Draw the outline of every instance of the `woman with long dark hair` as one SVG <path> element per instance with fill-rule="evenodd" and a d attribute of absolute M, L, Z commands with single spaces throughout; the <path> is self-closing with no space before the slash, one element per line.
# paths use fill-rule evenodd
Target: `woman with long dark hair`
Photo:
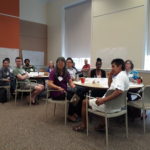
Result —
<path fill-rule="evenodd" d="M 58 90 L 60 91 L 57 91 L 51 92 L 51 95 L 52 99 L 57 100 L 64 100 L 65 98 L 65 92 L 67 92 L 67 99 L 70 100 L 71 100 L 72 97 L 74 93 L 69 93 L 71 92 L 67 90 L 67 85 L 68 83 L 70 87 L 74 89 L 75 87 L 75 86 L 71 78 L 69 73 L 66 68 L 66 61 L 64 57 L 59 57 L 56 61 L 56 67 L 51 72 L 49 77 L 48 86 L 54 89 Z M 71 103 L 69 106 L 68 116 L 68 120 L 72 121 L 76 121 L 78 117 L 75 111 L 76 111 L 74 106 Z"/>

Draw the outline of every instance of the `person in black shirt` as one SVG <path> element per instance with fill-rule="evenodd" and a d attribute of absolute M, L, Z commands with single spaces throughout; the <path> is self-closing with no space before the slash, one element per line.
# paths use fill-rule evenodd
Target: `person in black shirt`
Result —
<path fill-rule="evenodd" d="M 101 69 L 102 63 L 102 59 L 101 58 L 97 58 L 96 65 L 96 69 L 93 69 L 90 74 L 90 77 L 93 78 L 106 78 L 106 72 L 105 71 Z M 101 88 L 101 90 L 97 89 L 93 89 L 91 92 L 91 96 L 96 97 L 101 97 L 105 94 L 106 90 L 102 90 Z"/>
<path fill-rule="evenodd" d="M 93 69 L 91 72 L 90 77 L 93 78 L 106 78 L 106 72 L 105 71 L 101 69 L 102 63 L 102 59 L 101 58 L 97 58 L 96 65 L 96 69 Z"/>

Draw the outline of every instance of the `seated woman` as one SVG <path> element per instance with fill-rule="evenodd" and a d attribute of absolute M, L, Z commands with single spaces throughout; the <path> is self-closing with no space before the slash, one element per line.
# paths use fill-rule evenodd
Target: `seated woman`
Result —
<path fill-rule="evenodd" d="M 106 78 L 106 72 L 105 71 L 101 69 L 102 63 L 102 59 L 101 58 L 97 58 L 96 63 L 96 69 L 93 69 L 90 74 L 90 77 L 93 78 Z M 93 89 L 91 92 L 91 96 L 94 97 L 101 97 L 105 94 L 106 90 Z"/>
<path fill-rule="evenodd" d="M 102 59 L 101 58 L 97 58 L 96 65 L 96 69 L 94 69 L 92 70 L 90 75 L 92 79 L 93 78 L 106 78 L 106 72 L 105 71 L 101 69 L 102 63 Z"/>
<path fill-rule="evenodd" d="M 140 78 L 139 73 L 138 71 L 134 70 L 132 69 L 134 69 L 134 65 L 132 61 L 130 60 L 126 60 L 125 63 L 125 69 L 130 81 L 133 82 L 135 82 L 136 84 L 137 80 L 138 79 Z"/>
<path fill-rule="evenodd" d="M 68 57 L 70 58 L 67 58 L 66 63 L 67 70 L 70 74 L 72 80 L 75 80 L 76 79 L 76 75 L 77 71 L 76 70 L 73 66 L 74 66 L 74 62 L 73 62 L 72 58 Z"/>
<path fill-rule="evenodd" d="M 134 69 L 134 65 L 132 61 L 130 60 L 126 60 L 125 63 L 125 70 L 127 74 L 130 81 L 131 82 L 137 83 L 137 80 L 140 79 L 139 72 L 135 70 L 132 69 Z M 129 117 L 133 120 L 136 118 L 141 116 L 141 112 L 140 109 L 132 108 L 134 107 L 128 107 L 128 111 Z M 136 92 L 137 94 L 138 92 L 140 89 L 141 88 L 137 88 L 135 89 L 130 89 L 127 94 L 128 99 L 129 101 L 138 99 L 138 96 L 136 96 Z M 135 93 L 135 95 L 133 94 L 130 93 Z"/>
<path fill-rule="evenodd" d="M 15 88 L 15 79 L 12 72 L 11 71 L 9 67 L 9 61 L 6 59 L 4 59 L 2 63 L 3 63 L 2 66 L 2 68 L 0 70 L 0 86 L 10 86 L 10 90 L 11 94 L 14 92 Z"/>
<path fill-rule="evenodd" d="M 51 92 L 51 95 L 52 99 L 57 100 L 64 100 L 65 98 L 65 94 L 67 91 L 67 99 L 70 100 L 71 100 L 71 99 L 73 95 L 73 93 L 67 90 L 67 85 L 68 83 L 70 87 L 74 89 L 75 89 L 76 86 L 74 84 L 71 78 L 69 73 L 66 68 L 66 63 L 65 58 L 61 57 L 59 57 L 56 61 L 56 66 L 51 72 L 49 77 L 48 86 L 54 89 L 58 90 L 60 91 L 57 91 Z M 69 106 L 68 116 L 68 120 L 75 122 L 78 118 L 78 115 L 76 113 L 76 108 L 71 102 Z"/>
<path fill-rule="evenodd" d="M 53 61 L 49 61 L 49 64 L 47 70 L 46 68 L 46 72 L 50 72 L 49 73 L 54 69 L 54 65 Z"/>

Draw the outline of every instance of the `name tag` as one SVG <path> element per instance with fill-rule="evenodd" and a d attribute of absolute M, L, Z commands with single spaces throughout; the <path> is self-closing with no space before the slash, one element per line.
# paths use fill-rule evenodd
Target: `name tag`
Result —
<path fill-rule="evenodd" d="M 63 80 L 63 77 L 59 76 L 58 79 L 60 82 Z"/>

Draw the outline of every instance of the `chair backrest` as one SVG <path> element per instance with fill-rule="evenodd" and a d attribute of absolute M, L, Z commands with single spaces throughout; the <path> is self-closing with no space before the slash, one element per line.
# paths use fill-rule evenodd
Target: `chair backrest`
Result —
<path fill-rule="evenodd" d="M 105 112 L 111 112 L 111 111 L 123 108 L 126 108 L 127 106 L 127 91 L 124 91 L 122 94 L 115 98 L 111 100 L 106 102 L 105 105 Z M 106 96 L 107 96 L 111 95 L 114 91 L 115 90 L 108 90 L 105 95 Z"/>
<path fill-rule="evenodd" d="M 146 103 L 150 103 L 150 85 L 148 85 L 144 87 L 143 96 L 143 102 Z"/>

